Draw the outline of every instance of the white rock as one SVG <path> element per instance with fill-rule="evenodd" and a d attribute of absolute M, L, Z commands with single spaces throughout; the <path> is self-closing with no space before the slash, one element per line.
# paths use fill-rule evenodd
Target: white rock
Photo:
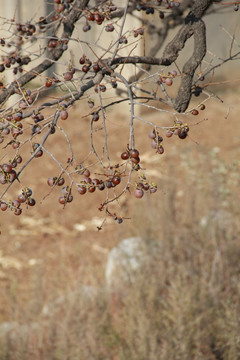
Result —
<path fill-rule="evenodd" d="M 141 272 L 141 268 L 149 261 L 150 261 L 153 254 L 154 248 L 156 248 L 156 244 L 153 242 L 148 242 L 139 237 L 131 237 L 123 240 L 115 247 L 109 252 L 105 273 L 106 284 L 109 289 L 118 289 L 125 285 L 133 283 L 137 275 Z"/>

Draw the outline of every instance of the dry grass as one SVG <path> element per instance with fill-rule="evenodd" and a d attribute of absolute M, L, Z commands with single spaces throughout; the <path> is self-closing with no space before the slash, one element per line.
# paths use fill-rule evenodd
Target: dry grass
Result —
<path fill-rule="evenodd" d="M 133 209 L 135 214 L 131 226 L 131 234 L 154 240 L 159 244 L 159 251 L 141 270 L 134 284 L 123 292 L 110 295 L 104 287 L 103 276 L 98 276 L 100 283 L 93 280 L 93 276 L 82 271 L 77 278 L 95 285 L 95 290 L 88 292 L 74 281 L 69 286 L 68 279 L 74 279 L 74 274 L 70 273 L 64 257 L 56 265 L 58 273 L 51 281 L 50 288 L 46 290 L 41 272 L 36 270 L 32 278 L 32 289 L 27 295 L 27 303 L 19 295 L 14 287 L 7 293 L 11 295 L 13 329 L 4 335 L 0 333 L 0 360 L 36 360 L 41 359 L 68 360 L 124 360 L 219 359 L 239 359 L 240 349 L 240 289 L 239 285 L 240 265 L 239 221 L 238 180 L 239 165 L 237 162 L 226 165 L 218 156 L 217 149 L 205 152 L 186 147 L 179 155 L 177 166 L 172 164 L 170 155 L 159 182 L 160 196 L 147 198 Z M 43 315 L 42 310 L 47 300 L 58 298 L 65 287 L 65 295 L 53 304 L 47 315 Z M 96 271 L 103 274 L 103 264 L 99 264 Z"/>

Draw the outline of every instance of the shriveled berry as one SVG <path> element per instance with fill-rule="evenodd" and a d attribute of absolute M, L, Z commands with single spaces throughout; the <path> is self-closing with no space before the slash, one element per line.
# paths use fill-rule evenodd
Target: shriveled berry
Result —
<path fill-rule="evenodd" d="M 6 173 L 10 173 L 12 170 L 12 166 L 9 164 L 3 164 L 1 167 L 4 172 Z"/>
<path fill-rule="evenodd" d="M 131 159 L 132 163 L 136 165 L 140 162 L 140 158 L 138 157 L 134 158 L 136 157 L 132 157 Z"/>
<path fill-rule="evenodd" d="M 167 130 L 165 135 L 167 136 L 165 137 L 172 137 L 173 133 L 171 130 Z"/>
<path fill-rule="evenodd" d="M 16 142 L 12 143 L 12 148 L 15 149 L 19 148 L 20 144 L 18 141 L 14 141 Z"/>
<path fill-rule="evenodd" d="M 184 127 L 184 131 L 189 132 L 189 126 L 186 124 Z"/>
<path fill-rule="evenodd" d="M 105 27 L 105 31 L 108 32 L 113 32 L 114 31 L 114 27 L 113 24 L 109 24 Z"/>
<path fill-rule="evenodd" d="M 127 38 L 124 36 L 123 36 L 119 39 L 119 43 L 122 44 L 127 44 L 128 42 Z"/>
<path fill-rule="evenodd" d="M 197 109 L 193 109 L 191 113 L 193 114 L 191 115 L 195 115 L 195 116 L 199 114 L 198 110 Z"/>
<path fill-rule="evenodd" d="M 58 202 L 61 204 L 65 204 L 66 201 L 64 196 L 60 196 L 62 197 L 59 197 Z"/>
<path fill-rule="evenodd" d="M 17 174 L 15 170 L 11 170 L 11 171 L 8 175 L 10 183 L 11 182 L 12 182 L 16 179 L 17 175 Z"/>
<path fill-rule="evenodd" d="M 86 60 L 86 64 L 90 67 L 92 64 L 91 60 L 87 59 Z"/>
<path fill-rule="evenodd" d="M 174 130 L 174 135 L 179 135 L 181 132 L 181 128 L 178 128 Z"/>
<path fill-rule="evenodd" d="M 90 100 L 89 98 L 88 103 L 89 108 L 93 108 L 94 106 L 94 102 L 91 98 Z"/>
<path fill-rule="evenodd" d="M 22 109 L 26 109 L 27 107 L 27 105 L 25 101 L 23 100 L 21 100 L 19 104 L 19 107 Z"/>
<path fill-rule="evenodd" d="M 10 133 L 10 129 L 7 127 L 3 129 L 2 134 L 4 135 L 8 135 Z"/>
<path fill-rule="evenodd" d="M 94 21 L 94 14 L 90 13 L 87 15 L 87 20 L 90 21 Z"/>
<path fill-rule="evenodd" d="M 6 203 L 2 202 L 0 203 L 0 207 L 2 211 L 6 211 L 8 206 L 7 205 Z"/>
<path fill-rule="evenodd" d="M 99 88 L 101 92 L 105 92 L 106 90 L 106 86 L 104 84 L 100 84 L 99 87 Z"/>
<path fill-rule="evenodd" d="M 188 134 L 187 135 L 187 131 L 183 130 L 182 130 L 180 134 L 177 136 L 181 139 L 185 139 L 186 138 Z"/>
<path fill-rule="evenodd" d="M 84 176 L 86 177 L 90 177 L 90 171 L 87 169 L 85 169 L 83 173 Z"/>
<path fill-rule="evenodd" d="M 66 110 L 62 110 L 60 114 L 60 118 L 63 120 L 66 120 L 68 117 L 68 112 Z"/>
<path fill-rule="evenodd" d="M 101 192 L 102 191 L 105 189 L 105 185 L 103 181 L 100 181 L 100 185 L 99 183 L 98 188 Z"/>
<path fill-rule="evenodd" d="M 112 182 L 109 180 L 106 181 L 106 186 L 107 188 L 111 188 L 112 186 Z"/>
<path fill-rule="evenodd" d="M 28 199 L 27 198 L 24 194 L 20 194 L 19 196 L 18 194 L 18 201 L 21 203 L 26 203 L 24 202 Z"/>
<path fill-rule="evenodd" d="M 120 184 L 121 180 L 121 177 L 119 175 L 115 175 L 114 177 L 113 175 L 112 182 L 115 186 L 119 184 Z"/>
<path fill-rule="evenodd" d="M 87 190 L 86 187 L 82 186 L 79 186 L 78 189 L 79 194 L 83 195 L 84 194 L 85 194 Z"/>
<path fill-rule="evenodd" d="M 83 65 L 85 62 L 86 58 L 87 57 L 83 56 L 79 59 L 79 63 Z"/>
<path fill-rule="evenodd" d="M 49 179 L 48 177 L 47 184 L 52 187 L 53 185 L 54 187 L 55 182 L 55 178 L 54 177 L 50 177 Z"/>
<path fill-rule="evenodd" d="M 17 162 L 18 161 L 15 160 L 11 161 L 11 164 L 12 168 L 16 168 L 17 166 Z"/>
<path fill-rule="evenodd" d="M 171 78 L 167 78 L 165 79 L 165 83 L 167 86 L 171 86 L 173 84 L 173 80 Z"/>
<path fill-rule="evenodd" d="M 149 190 L 149 185 L 150 184 L 146 183 L 144 185 L 143 183 L 143 188 L 145 191 Z"/>
<path fill-rule="evenodd" d="M 93 180 L 92 178 L 92 183 L 96 186 L 100 184 L 100 180 L 96 178 L 94 178 Z"/>
<path fill-rule="evenodd" d="M 160 19 L 164 19 L 165 15 L 164 16 L 164 12 L 160 11 L 159 14 Z"/>
<path fill-rule="evenodd" d="M 35 154 L 35 158 L 38 158 L 42 156 L 43 155 L 43 151 L 41 149 Z"/>
<path fill-rule="evenodd" d="M 18 200 L 14 200 L 12 203 L 12 206 L 18 208 L 20 206 L 20 202 Z"/>
<path fill-rule="evenodd" d="M 22 209 L 21 208 L 17 208 L 16 210 L 15 208 L 14 214 L 18 216 L 21 215 L 22 211 Z"/>
<path fill-rule="evenodd" d="M 34 125 L 32 128 L 32 134 L 34 134 L 39 133 L 37 134 L 41 133 L 41 127 L 38 125 Z"/>
<path fill-rule="evenodd" d="M 132 149 L 131 148 L 130 153 L 131 158 L 138 158 L 139 156 L 139 151 L 136 149 Z"/>
<path fill-rule="evenodd" d="M 31 105 L 34 101 L 33 97 L 31 96 L 30 95 L 27 99 L 29 105 Z"/>
<path fill-rule="evenodd" d="M 62 177 L 58 179 L 56 183 L 58 186 L 62 186 L 65 182 L 65 179 Z"/>
<path fill-rule="evenodd" d="M 97 64 L 93 64 L 93 68 L 94 72 L 98 72 L 100 69 L 99 65 L 96 63 Z"/>
<path fill-rule="evenodd" d="M 177 75 L 177 71 L 176 70 L 172 70 L 171 72 L 170 70 L 170 74 L 174 77 L 178 76 Z"/>
<path fill-rule="evenodd" d="M 156 135 L 155 129 L 153 129 L 149 131 L 148 136 L 150 139 L 155 139 Z"/>
<path fill-rule="evenodd" d="M 159 154 L 163 154 L 164 152 L 164 147 L 162 145 L 157 148 L 157 153 Z"/>
<path fill-rule="evenodd" d="M 144 195 L 144 191 L 141 189 L 135 189 L 134 193 L 135 197 L 139 199 L 143 197 Z"/>
<path fill-rule="evenodd" d="M 7 179 L 5 175 L 2 173 L 0 173 L 0 184 L 4 185 L 5 184 L 7 183 Z"/>
<path fill-rule="evenodd" d="M 82 71 L 86 73 L 89 71 L 89 66 L 85 64 L 84 66 L 83 64 Z"/>
<path fill-rule="evenodd" d="M 89 177 L 87 177 L 82 180 L 87 184 L 91 184 L 92 182 L 91 178 Z"/>
<path fill-rule="evenodd" d="M 72 79 L 73 77 L 73 76 L 72 72 L 69 71 L 63 74 L 65 80 L 68 81 Z"/>
<path fill-rule="evenodd" d="M 129 157 L 129 153 L 127 152 L 123 152 L 121 155 L 122 160 L 127 160 Z"/>
<path fill-rule="evenodd" d="M 30 197 L 27 201 L 27 204 L 30 206 L 35 206 L 36 202 L 35 199 L 31 198 Z"/>
<path fill-rule="evenodd" d="M 98 14 L 94 14 L 94 18 L 96 22 L 100 22 L 102 19 L 101 15 L 97 13 Z"/>
<path fill-rule="evenodd" d="M 83 31 L 86 32 L 90 30 L 91 29 L 91 25 L 87 24 L 83 26 Z"/>
<path fill-rule="evenodd" d="M 17 113 L 13 115 L 13 120 L 18 122 L 19 121 L 23 120 L 22 119 L 22 113 L 20 112 Z"/>
<path fill-rule="evenodd" d="M 88 188 L 88 192 L 92 193 L 95 192 L 95 188 L 96 190 L 95 186 L 91 186 Z"/>
<path fill-rule="evenodd" d="M 51 80 L 47 80 L 45 84 L 46 87 L 50 87 L 52 85 L 52 81 Z"/>
<path fill-rule="evenodd" d="M 151 194 L 156 192 L 157 190 L 157 186 L 156 185 L 152 185 L 149 189 L 149 191 Z"/>

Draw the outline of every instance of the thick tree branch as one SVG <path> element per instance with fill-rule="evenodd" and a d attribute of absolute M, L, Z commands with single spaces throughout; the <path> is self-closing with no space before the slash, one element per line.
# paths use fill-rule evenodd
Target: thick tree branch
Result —
<path fill-rule="evenodd" d="M 154 58 L 150 56 L 129 56 L 127 57 L 119 57 L 113 60 L 113 65 L 117 64 L 125 64 L 129 63 L 134 64 L 140 63 L 154 65 L 163 65 L 167 66 L 171 64 L 171 61 L 165 58 Z"/>
<path fill-rule="evenodd" d="M 179 112 L 183 112 L 187 109 L 189 102 L 191 98 L 191 90 L 192 80 L 195 72 L 197 68 L 200 64 L 202 60 L 206 53 L 206 38 L 205 25 L 201 18 L 209 7 L 213 2 L 213 0 L 195 0 L 192 9 L 187 16 L 185 20 L 185 23 L 171 42 L 167 46 L 163 54 L 163 58 L 170 61 L 170 63 L 176 60 L 180 52 L 183 48 L 187 40 L 194 34 L 194 50 L 192 55 L 188 61 L 185 64 L 182 72 L 183 74 L 177 97 L 175 100 L 175 104 L 174 108 Z"/>
<path fill-rule="evenodd" d="M 182 72 L 182 77 L 180 86 L 178 90 L 178 94 L 175 100 L 174 107 L 178 112 L 184 112 L 187 108 L 191 98 L 192 92 L 192 83 L 194 74 L 197 68 L 200 64 L 206 53 L 206 31 L 204 22 L 200 19 L 198 22 L 193 24 L 192 28 L 189 32 L 193 31 L 194 35 L 194 50 L 192 55 L 188 61 L 184 64 Z"/>

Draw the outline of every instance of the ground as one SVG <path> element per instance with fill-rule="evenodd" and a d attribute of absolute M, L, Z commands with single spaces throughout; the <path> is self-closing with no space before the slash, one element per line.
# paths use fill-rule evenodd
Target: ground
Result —
<path fill-rule="evenodd" d="M 147 176 L 158 184 L 158 193 L 150 195 L 146 193 L 142 200 L 135 199 L 133 194 L 127 194 L 114 209 L 122 216 L 128 218 L 120 225 L 110 218 L 103 225 L 103 229 L 99 232 L 96 227 L 103 223 L 105 217 L 103 212 L 98 211 L 97 207 L 103 200 L 103 194 L 99 192 L 82 196 L 74 193 L 74 201 L 64 209 L 57 201 L 61 189 L 56 189 L 44 199 L 43 198 L 49 191 L 46 181 L 48 177 L 55 175 L 56 168 L 52 160 L 47 161 L 47 154 L 41 159 L 35 159 L 24 175 L 24 186 L 31 185 L 37 202 L 36 207 L 25 209 L 22 215 L 18 217 L 8 212 L 0 212 L 0 228 L 1 232 L 0 243 L 0 323 L 18 318 L 17 311 L 29 316 L 28 310 L 32 305 L 33 313 L 39 313 L 46 302 L 60 295 L 67 289 L 74 288 L 77 282 L 89 285 L 104 284 L 104 268 L 109 250 L 122 239 L 134 235 L 145 236 L 149 225 L 146 219 L 146 211 L 151 208 L 150 212 L 154 214 L 151 219 L 153 228 L 158 228 L 159 217 L 152 208 L 157 204 L 164 204 L 169 190 L 168 185 L 177 181 L 176 198 L 180 200 L 178 209 L 191 214 L 191 210 L 183 208 L 189 191 L 194 194 L 193 189 L 187 189 L 184 183 L 190 177 L 193 185 L 199 176 L 211 176 L 206 170 L 208 166 L 204 165 L 204 175 L 201 169 L 192 172 L 194 164 L 192 156 L 196 156 L 196 164 L 202 159 L 208 160 L 208 154 L 213 153 L 225 164 L 238 166 L 240 152 L 239 141 L 240 126 L 239 115 L 240 107 L 239 100 L 240 90 L 229 86 L 218 93 L 223 103 L 214 98 L 206 102 L 206 109 L 197 116 L 189 115 L 187 121 L 190 126 L 189 138 L 181 140 L 174 136 L 170 139 L 164 138 L 165 153 L 161 155 L 155 154 L 147 134 L 151 127 L 141 122 L 136 123 L 136 145 L 141 155 L 142 167 L 146 169 Z M 86 138 L 89 133 L 89 118 L 82 117 L 88 110 L 77 105 L 70 113 L 67 121 L 62 123 L 74 145 L 77 156 L 82 159 L 89 153 L 89 147 Z M 107 120 L 110 131 L 109 136 L 111 158 L 120 163 L 120 153 L 125 150 L 128 139 L 127 124 L 129 115 L 120 111 L 116 117 L 109 113 Z M 156 111 L 145 111 L 141 115 L 145 120 L 158 121 L 159 117 L 165 121 L 164 126 L 171 125 L 173 117 L 160 114 Z M 62 138 L 48 147 L 58 159 L 62 159 L 62 151 L 66 141 Z M 239 188 L 235 186 L 235 196 L 239 196 Z M 13 194 L 19 193 L 19 188 L 15 188 Z M 78 125 L 81 121 L 81 131 L 78 130 Z M 66 128 L 72 122 L 71 130 Z M 203 189 L 203 201 L 209 201 L 204 199 L 205 192 Z M 163 236 L 160 229 L 159 237 Z"/>

